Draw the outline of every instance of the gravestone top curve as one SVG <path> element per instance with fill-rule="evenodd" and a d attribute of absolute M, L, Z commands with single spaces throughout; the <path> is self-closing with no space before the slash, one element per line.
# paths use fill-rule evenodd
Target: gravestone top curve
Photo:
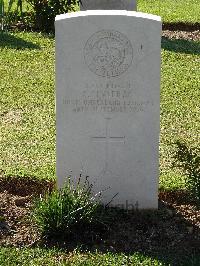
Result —
<path fill-rule="evenodd" d="M 156 21 L 161 21 L 161 17 L 159 16 L 146 13 L 133 11 L 121 10 L 88 10 L 86 11 L 81 11 L 62 14 L 56 16 L 55 21 L 57 21 L 69 18 L 87 16 L 125 16 L 129 16 L 137 18 L 143 18 Z"/>

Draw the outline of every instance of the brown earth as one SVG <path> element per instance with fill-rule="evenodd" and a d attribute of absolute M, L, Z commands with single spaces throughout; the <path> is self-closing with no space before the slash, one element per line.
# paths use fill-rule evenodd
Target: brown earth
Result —
<path fill-rule="evenodd" d="M 52 190 L 55 185 L 55 183 L 44 180 L 39 181 L 39 180 L 32 178 L 1 178 L 0 181 L 0 245 L 17 246 L 28 246 L 32 245 L 39 240 L 39 235 L 38 231 L 36 227 L 32 222 L 30 218 L 30 211 L 32 204 L 33 199 L 41 194 L 43 194 L 48 191 L 52 191 Z"/>
<path fill-rule="evenodd" d="M 191 41 L 200 41 L 200 29 L 192 31 L 180 30 L 182 31 L 174 30 L 167 29 L 162 31 L 162 36 L 166 38 L 173 39 L 181 39 Z"/>
<path fill-rule="evenodd" d="M 159 192 L 159 209 L 156 211 L 136 211 L 131 213 L 123 212 L 117 212 L 115 218 L 113 214 L 113 223 L 104 234 L 94 234 L 92 238 L 84 238 L 85 244 L 92 250 L 98 249 L 102 251 L 123 252 L 129 253 L 134 251 L 150 253 L 157 253 L 165 251 L 175 254 L 179 253 L 188 254 L 195 252 L 200 253 L 200 210 L 195 201 L 191 199 L 185 191 L 167 192 Z M 58 240 L 44 240 L 39 233 L 36 225 L 31 221 L 30 217 L 32 202 L 33 198 L 53 189 L 55 184 L 49 181 L 25 178 L 17 178 L 3 179 L 0 179 L 0 246 L 14 246 L 19 247 L 26 246 L 30 247 L 39 245 L 52 246 L 58 246 L 71 249 L 73 245 L 73 240 L 60 243 Z"/>

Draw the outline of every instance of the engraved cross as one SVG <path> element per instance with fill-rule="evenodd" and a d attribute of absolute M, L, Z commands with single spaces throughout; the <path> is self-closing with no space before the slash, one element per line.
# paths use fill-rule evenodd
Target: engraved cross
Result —
<path fill-rule="evenodd" d="M 109 172 L 108 163 L 108 147 L 110 142 L 118 142 L 125 143 L 125 136 L 110 136 L 108 133 L 108 126 L 109 120 L 112 118 L 105 118 L 106 120 L 106 132 L 105 136 L 97 136 L 91 137 L 92 141 L 99 142 L 104 142 L 106 144 L 105 147 L 105 166 L 103 170 L 101 172 L 103 176 L 108 170 Z"/>
<path fill-rule="evenodd" d="M 108 121 L 112 118 L 105 118 L 106 120 L 106 132 L 105 136 L 98 136 L 92 137 L 90 138 L 94 141 L 101 141 L 106 142 L 106 144 L 110 142 L 115 142 L 115 141 L 119 142 L 123 142 L 124 144 L 125 140 L 125 136 L 109 136 L 108 131 Z"/>

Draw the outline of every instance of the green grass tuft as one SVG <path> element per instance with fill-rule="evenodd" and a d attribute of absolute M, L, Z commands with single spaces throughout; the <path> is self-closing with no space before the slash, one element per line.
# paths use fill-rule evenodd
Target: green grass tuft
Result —
<path fill-rule="evenodd" d="M 36 201 L 33 207 L 33 217 L 40 229 L 43 235 L 49 237 L 54 237 L 64 238 L 77 236 L 84 233 L 85 229 L 89 232 L 91 227 L 97 224 L 101 226 L 101 212 L 102 208 L 98 200 L 100 195 L 92 196 L 92 185 L 88 183 L 87 178 L 83 180 L 81 176 L 76 184 L 70 177 L 66 181 L 64 187 L 59 190 L 55 190 L 49 194 L 47 194 Z"/>

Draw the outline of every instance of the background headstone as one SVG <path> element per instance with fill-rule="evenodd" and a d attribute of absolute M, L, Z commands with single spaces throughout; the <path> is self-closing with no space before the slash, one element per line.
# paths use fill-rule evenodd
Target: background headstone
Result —
<path fill-rule="evenodd" d="M 80 4 L 80 9 L 81 11 L 90 10 L 123 10 L 136 11 L 137 7 L 136 4 L 136 0 L 81 0 L 82 4 Z"/>
<path fill-rule="evenodd" d="M 62 186 L 65 178 L 71 174 L 77 178 L 81 172 L 83 176 L 89 176 L 89 180 L 94 186 L 95 192 L 103 191 L 102 195 L 105 205 L 115 196 L 111 205 L 117 205 L 123 208 L 157 208 L 158 200 L 157 192 L 158 188 L 158 158 L 159 136 L 160 86 L 161 23 L 160 17 L 136 12 L 120 11 L 85 11 L 56 16 L 56 80 L 57 146 L 57 167 L 58 185 Z"/>

